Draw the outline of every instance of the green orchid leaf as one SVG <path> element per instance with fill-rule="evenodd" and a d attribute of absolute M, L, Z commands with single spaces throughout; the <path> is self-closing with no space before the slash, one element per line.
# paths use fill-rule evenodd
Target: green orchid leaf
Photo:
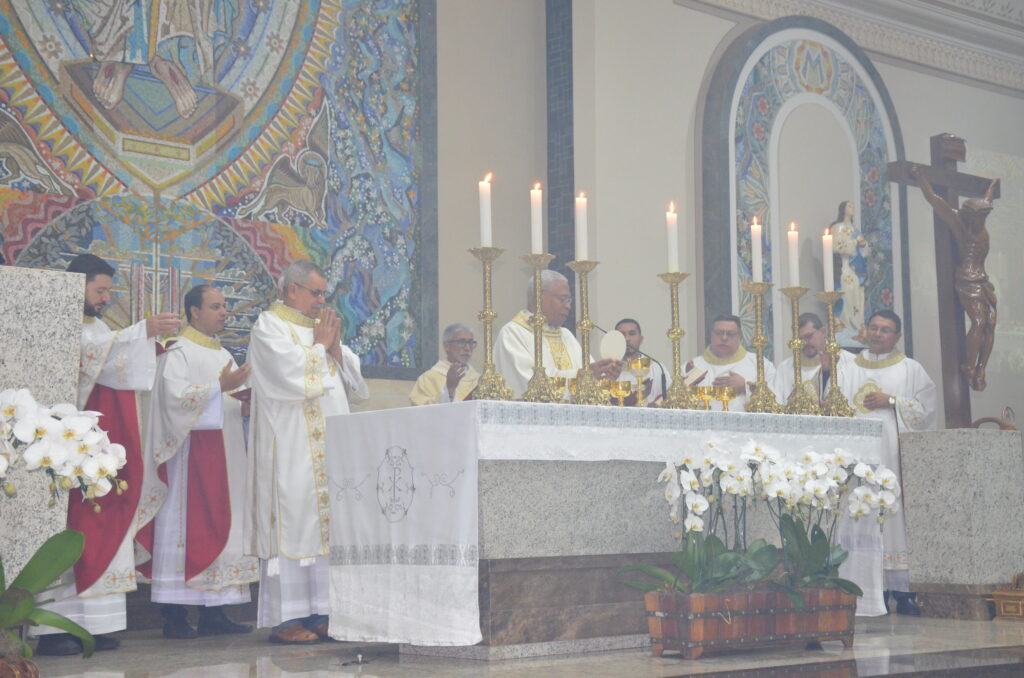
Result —
<path fill-rule="evenodd" d="M 831 584 L 847 593 L 858 596 L 863 596 L 863 591 L 855 582 L 837 577 L 833 577 L 828 580 Z"/>
<path fill-rule="evenodd" d="M 728 551 L 726 546 L 721 539 L 714 535 L 710 535 L 705 538 L 704 543 L 706 562 L 710 562 Z"/>
<path fill-rule="evenodd" d="M 678 575 L 662 567 L 650 565 L 634 565 L 622 568 L 620 572 L 631 571 L 639 571 L 667 584 L 672 588 L 676 588 L 680 578 Z"/>
<path fill-rule="evenodd" d="M 829 566 L 835 571 L 837 571 L 840 565 L 848 559 L 849 553 L 842 546 L 836 545 L 831 547 L 829 555 Z"/>
<path fill-rule="evenodd" d="M 81 533 L 71 530 L 65 530 L 52 536 L 43 543 L 11 584 L 11 588 L 18 587 L 25 589 L 36 595 L 48 587 L 76 562 L 81 555 L 84 543 L 84 537 Z"/>
<path fill-rule="evenodd" d="M 34 624 L 50 626 L 60 629 L 72 635 L 81 640 L 83 647 L 83 658 L 90 658 L 95 648 L 95 639 L 89 632 L 71 620 L 50 611 L 41 609 L 35 609 L 27 616 Z"/>
<path fill-rule="evenodd" d="M 802 569 L 805 574 L 824 572 L 827 571 L 830 548 L 828 538 L 818 525 L 812 526 L 812 535 L 808 550 L 805 556 L 804 563 Z"/>
<path fill-rule="evenodd" d="M 28 614 L 36 605 L 33 595 L 28 591 L 22 588 L 13 586 L 0 596 L 0 628 L 8 628 L 21 625 Z"/>

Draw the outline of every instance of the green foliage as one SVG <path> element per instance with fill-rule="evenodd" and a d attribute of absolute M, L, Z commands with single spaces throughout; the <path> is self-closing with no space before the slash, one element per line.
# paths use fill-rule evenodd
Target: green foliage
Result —
<path fill-rule="evenodd" d="M 30 559 L 21 572 L 7 588 L 2 562 L 0 560 L 0 630 L 15 647 L 19 648 L 22 656 L 31 657 L 31 648 L 19 639 L 17 628 L 24 625 L 45 625 L 58 628 L 80 639 L 83 644 L 83 656 L 91 656 L 95 643 L 94 638 L 83 628 L 65 617 L 40 608 L 35 597 L 48 587 L 80 558 L 84 544 L 84 537 L 80 532 L 66 530 L 49 538 Z"/>
<path fill-rule="evenodd" d="M 656 582 L 622 582 L 644 591 L 664 589 L 684 593 L 717 593 L 749 586 L 768 577 L 776 567 L 779 561 L 778 549 L 762 540 L 755 541 L 745 552 L 728 550 L 722 540 L 713 535 L 706 536 L 699 532 L 689 532 L 682 550 L 673 554 L 673 569 L 649 565 L 626 566 L 622 571 L 638 571 L 651 577 Z"/>
<path fill-rule="evenodd" d="M 857 584 L 838 576 L 839 565 L 847 559 L 848 553 L 838 545 L 830 545 L 827 535 L 818 525 L 812 525 L 809 535 L 802 519 L 784 513 L 779 516 L 779 529 L 785 563 L 785 573 L 778 581 L 773 583 L 773 587 L 788 594 L 795 607 L 803 608 L 803 601 L 797 592 L 801 588 L 819 586 L 838 588 L 853 595 L 862 596 L 863 592 Z"/>

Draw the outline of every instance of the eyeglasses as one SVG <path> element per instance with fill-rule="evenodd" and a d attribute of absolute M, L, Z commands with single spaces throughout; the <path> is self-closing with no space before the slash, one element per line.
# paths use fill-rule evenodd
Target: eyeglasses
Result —
<path fill-rule="evenodd" d="M 729 339 L 733 339 L 739 336 L 739 333 L 736 331 L 716 330 L 712 330 L 711 334 L 716 337 L 724 338 Z"/>
<path fill-rule="evenodd" d="M 477 345 L 477 341 L 473 339 L 456 339 L 445 342 L 445 343 L 461 347 L 475 348 Z"/>
<path fill-rule="evenodd" d="M 545 290 L 543 292 L 549 295 L 555 299 L 559 302 L 564 305 L 572 305 L 573 301 L 573 297 L 570 295 L 557 295 Z"/>
<path fill-rule="evenodd" d="M 325 298 L 327 291 L 323 289 L 313 289 L 299 283 L 293 283 L 301 288 L 306 290 L 315 298 Z"/>
<path fill-rule="evenodd" d="M 894 328 L 872 325 L 867 326 L 867 331 L 870 332 L 886 335 L 896 334 L 898 332 Z"/>

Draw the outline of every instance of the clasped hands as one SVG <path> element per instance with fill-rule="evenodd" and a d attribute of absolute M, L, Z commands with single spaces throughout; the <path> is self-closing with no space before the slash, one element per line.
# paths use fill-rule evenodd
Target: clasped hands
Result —
<path fill-rule="evenodd" d="M 871 410 L 883 409 L 891 407 L 889 394 L 879 391 L 875 391 L 865 395 L 863 402 L 865 407 Z"/>
<path fill-rule="evenodd" d="M 342 323 L 333 308 L 324 308 L 319 319 L 314 326 L 314 332 L 313 343 L 323 345 L 327 354 L 334 358 L 338 365 L 342 365 L 343 359 L 340 343 L 341 339 Z"/>
<path fill-rule="evenodd" d="M 712 381 L 711 385 L 715 387 L 731 387 L 735 396 L 744 395 L 747 391 L 748 387 L 753 391 L 754 382 L 748 381 L 741 375 L 732 371 L 730 371 L 717 377 Z M 685 367 L 687 373 L 694 369 L 694 365 L 693 361 L 689 361 Z M 701 376 L 693 385 L 701 384 L 707 376 L 707 374 Z"/>

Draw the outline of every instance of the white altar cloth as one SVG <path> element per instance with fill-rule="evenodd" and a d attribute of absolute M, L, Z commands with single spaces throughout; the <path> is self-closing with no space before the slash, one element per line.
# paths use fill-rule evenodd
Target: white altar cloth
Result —
<path fill-rule="evenodd" d="M 699 444 L 712 432 L 718 439 L 742 444 L 751 438 L 794 455 L 808 445 L 823 453 L 840 446 L 866 462 L 878 463 L 882 429 L 878 420 L 727 412 L 623 408 L 511 402 L 472 401 L 335 416 L 327 420 L 328 462 L 331 491 L 331 637 L 345 641 L 406 643 L 416 645 L 471 645 L 480 642 L 478 583 L 478 460 L 606 461 L 611 460 L 662 462 L 677 458 L 686 445 Z"/>

